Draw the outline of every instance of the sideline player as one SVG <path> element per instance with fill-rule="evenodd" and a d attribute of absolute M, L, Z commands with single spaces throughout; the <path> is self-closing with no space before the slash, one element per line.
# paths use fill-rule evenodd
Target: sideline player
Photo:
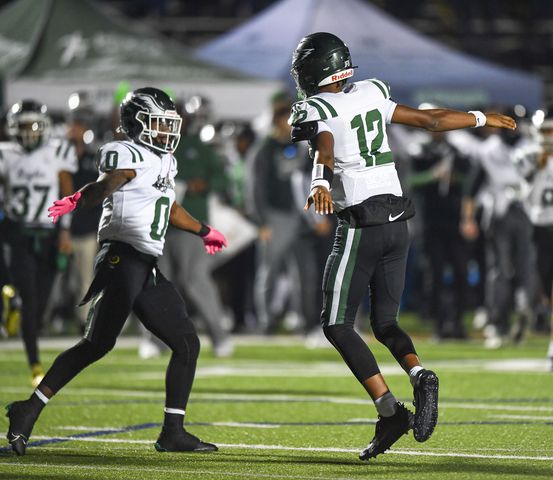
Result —
<path fill-rule="evenodd" d="M 553 243 L 553 116 L 551 110 L 539 127 L 539 151 L 533 174 L 530 183 L 531 187 L 527 200 L 530 218 L 534 226 L 534 240 L 537 252 L 537 269 L 540 281 L 540 292 L 548 308 L 551 322 L 550 339 L 547 355 L 549 371 L 553 371 L 553 253 L 552 247 Z"/>
<path fill-rule="evenodd" d="M 48 301 L 57 269 L 56 261 L 57 253 L 69 254 L 71 250 L 70 233 L 70 216 L 61 220 L 59 230 L 49 221 L 47 208 L 55 199 L 73 193 L 72 174 L 78 169 L 74 149 L 68 141 L 49 138 L 51 122 L 46 106 L 33 100 L 24 100 L 13 105 L 7 113 L 7 131 L 13 141 L 0 150 L 0 180 L 5 184 L 5 201 L 6 219 L 2 228 L 9 246 L 9 256 L 8 267 L 11 279 L 20 295 L 22 303 L 21 318 L 22 337 L 31 373 L 33 387 L 37 387 L 44 375 L 39 356 L 38 339 L 43 320 L 44 311 Z"/>
<path fill-rule="evenodd" d="M 391 99 L 388 85 L 376 78 L 347 84 L 354 71 L 349 50 L 342 40 L 329 33 L 319 32 L 304 37 L 294 52 L 291 71 L 299 92 L 306 99 L 294 105 L 291 118 L 293 141 L 309 140 L 314 152 L 314 163 L 310 193 L 305 206 L 306 211 L 313 203 L 316 213 L 323 215 L 337 213 L 339 220 L 333 250 L 328 259 L 323 281 L 323 307 L 321 318 L 324 333 L 374 401 L 379 416 L 374 437 L 368 447 L 360 453 L 360 459 L 367 460 L 385 451 L 412 427 L 416 441 L 423 442 L 430 437 L 438 420 L 438 379 L 435 373 L 422 367 L 411 338 L 399 327 L 397 317 L 404 281 L 408 243 L 407 219 L 415 215 L 412 203 L 403 194 L 387 139 L 386 124 L 393 122 L 435 131 L 487 126 L 515 129 L 516 125 L 512 119 L 502 115 L 455 111 L 443 109 L 419 110 L 397 104 Z M 409 376 L 414 389 L 414 415 L 391 393 L 369 348 L 353 328 L 356 312 L 368 287 L 371 295 L 371 324 L 375 337 L 386 346 Z"/>
<path fill-rule="evenodd" d="M 175 202 L 174 182 L 176 162 L 172 154 L 179 142 L 181 117 L 177 114 L 173 101 L 163 91 L 147 87 L 130 92 L 121 104 L 121 129 L 131 140 L 108 143 L 99 149 L 98 158 L 100 176 L 96 182 L 88 184 L 74 194 L 57 201 L 49 210 L 54 220 L 78 207 L 91 207 L 103 201 L 103 209 L 98 235 L 101 247 L 96 259 L 94 279 L 82 303 L 91 302 L 84 338 L 76 345 L 58 356 L 40 384 L 28 400 L 15 402 L 8 406 L 9 427 L 8 439 L 17 455 L 23 455 L 34 424 L 49 399 L 82 370 L 102 357 L 112 349 L 127 317 L 132 309 L 144 325 L 171 348 L 172 354 L 166 373 L 166 401 L 163 428 L 155 446 L 158 451 L 181 451 L 204 452 L 217 450 L 217 446 L 202 441 L 185 430 L 183 424 L 186 407 L 193 381 L 200 344 L 194 327 L 188 317 L 184 302 L 171 283 L 167 281 L 157 267 L 157 258 L 162 252 L 167 224 L 198 235 L 203 239 L 207 253 L 214 254 L 226 245 L 226 240 L 220 232 L 196 220 Z"/>

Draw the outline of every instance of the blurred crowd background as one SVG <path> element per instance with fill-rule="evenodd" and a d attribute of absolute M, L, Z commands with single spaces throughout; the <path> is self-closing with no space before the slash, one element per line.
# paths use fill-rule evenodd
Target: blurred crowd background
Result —
<path fill-rule="evenodd" d="M 531 72 L 539 87 L 529 105 L 522 101 L 466 104 L 465 109 L 500 111 L 516 117 L 519 127 L 516 132 L 497 132 L 487 128 L 443 134 L 429 134 L 394 125 L 389 128 L 392 149 L 405 194 L 414 198 L 418 215 L 409 223 L 412 239 L 402 311 L 412 313 L 422 331 L 430 332 L 436 340 L 479 338 L 487 348 L 498 348 L 506 342 L 521 343 L 529 332 L 544 336 L 550 331 L 551 289 L 539 276 L 540 255 L 553 247 L 535 238 L 532 190 L 543 146 L 540 130 L 553 97 L 553 2 L 541 1 L 373 0 L 355 0 L 385 11 L 396 21 L 442 44 L 496 64 Z M 163 263 L 187 301 L 199 329 L 210 335 L 217 356 L 231 355 L 233 333 L 269 334 L 287 332 L 302 333 L 310 348 L 326 344 L 318 327 L 321 304 L 321 281 L 326 258 L 332 247 L 335 219 L 302 212 L 313 166 L 306 145 L 291 143 L 287 120 L 296 95 L 288 81 L 272 81 L 253 86 L 249 77 L 227 89 L 201 82 L 180 85 L 174 77 L 154 84 L 174 97 L 183 120 L 181 141 L 175 154 L 179 163 L 177 198 L 193 216 L 220 229 L 229 238 L 229 248 L 213 258 L 182 258 L 178 251 L 187 248 L 185 237 L 169 229 Z M 73 178 L 76 189 L 97 178 L 95 159 L 97 147 L 117 137 L 118 105 L 130 89 L 139 87 L 143 77 L 117 72 L 117 65 L 111 65 L 110 83 L 104 82 L 103 72 L 62 88 L 63 78 L 38 79 L 37 67 L 25 53 L 13 58 L 17 70 L 0 60 L 4 73 L 3 113 L 17 100 L 31 98 L 46 105 L 53 124 L 49 136 L 67 138 L 74 146 L 80 168 Z M 177 0 L 100 0 L 85 2 L 127 28 L 160 41 L 171 38 L 170 46 L 189 53 L 252 21 L 281 2 L 270 0 L 181 1 Z M 100 211 L 78 211 L 72 221 L 73 253 L 58 263 L 53 291 L 44 314 L 42 334 L 78 333 L 86 320 L 86 313 L 76 307 L 92 276 L 92 260 L 96 247 L 96 232 Z M 194 288 L 195 275 L 204 270 L 216 287 L 213 297 Z M 140 352 L 146 357 L 158 354 L 161 346 L 146 337 Z M 368 299 L 359 312 L 359 329 L 368 328 Z M 12 33 L 0 20 L 0 50 Z M 26 0 L 0 1 L 3 13 Z M 46 35 L 34 51 L 40 59 L 48 39 Z M 0 141 L 8 142 L 2 115 Z M 64 0 L 44 3 L 54 9 L 64 5 Z M 429 102 L 414 106 L 431 109 L 436 103 Z M 21 25 L 21 30 L 33 30 L 33 25 Z M 545 201 L 553 203 L 553 189 Z M 72 55 L 81 55 L 77 43 Z M 334 2 L 334 9 L 344 8 L 340 2 Z M 17 46 L 12 37 L 11 52 Z"/>

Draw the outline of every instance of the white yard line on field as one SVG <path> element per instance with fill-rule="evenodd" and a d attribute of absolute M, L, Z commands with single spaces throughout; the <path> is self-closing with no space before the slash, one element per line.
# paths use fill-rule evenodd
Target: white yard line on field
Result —
<path fill-rule="evenodd" d="M 449 457 L 500 460 L 526 460 L 553 461 L 553 456 L 506 455 L 502 454 L 463 453 L 455 452 L 406 450 L 390 450 L 384 455 L 430 456 L 428 457 Z M 218 447 L 222 448 L 256 450 L 279 451 L 293 451 L 341 453 L 357 453 L 361 450 L 357 448 L 310 447 L 296 447 L 280 445 L 232 444 L 217 443 Z M 137 444 L 152 445 L 153 440 L 139 440 L 108 438 L 83 437 L 49 437 L 37 436 L 32 438 L 37 440 L 58 439 L 70 439 L 73 441 L 77 441 L 97 443 L 106 443 Z"/>
<path fill-rule="evenodd" d="M 493 418 L 501 419 L 522 420 L 539 420 L 548 422 L 549 421 L 553 421 L 553 416 L 545 416 L 523 415 L 499 414 L 501 415 L 491 415 L 488 417 Z"/>
<path fill-rule="evenodd" d="M 337 397 L 333 396 L 316 396 L 285 394 L 251 394 L 197 393 L 192 392 L 191 401 L 242 402 L 264 402 L 271 403 L 288 402 L 323 403 L 353 405 L 373 405 L 368 398 Z M 83 388 L 69 387 L 63 390 L 63 397 L 76 396 L 97 397 L 109 401 L 110 397 L 123 398 L 146 398 L 162 400 L 165 396 L 164 391 L 132 390 L 109 388 Z M 440 405 L 442 409 L 492 410 L 500 411 L 539 412 L 553 412 L 553 405 L 517 405 L 502 403 L 492 400 L 488 402 L 484 401 L 476 403 L 441 400 Z M 2 387 L 3 393 L 28 393 L 29 389 L 25 387 Z"/>

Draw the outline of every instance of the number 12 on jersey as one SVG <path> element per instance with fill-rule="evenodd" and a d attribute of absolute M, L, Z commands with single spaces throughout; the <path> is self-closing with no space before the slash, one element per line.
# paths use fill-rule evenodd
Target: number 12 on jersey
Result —
<path fill-rule="evenodd" d="M 360 114 L 356 115 L 350 122 L 351 129 L 356 130 L 358 143 L 361 157 L 365 160 L 367 166 L 374 166 L 391 162 L 392 158 L 390 152 L 379 152 L 383 142 L 384 137 L 382 117 L 379 109 L 374 109 L 367 112 L 364 117 Z M 366 133 L 370 133 L 376 130 L 376 134 L 372 140 L 369 148 L 367 141 L 367 137 Z"/>

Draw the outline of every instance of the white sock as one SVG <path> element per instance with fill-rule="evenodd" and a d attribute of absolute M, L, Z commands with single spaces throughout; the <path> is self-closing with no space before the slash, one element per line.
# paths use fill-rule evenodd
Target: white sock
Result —
<path fill-rule="evenodd" d="M 374 401 L 374 403 L 378 413 L 383 417 L 389 417 L 393 416 L 396 412 L 397 408 L 397 400 L 391 392 L 388 392 L 382 396 Z"/>
<path fill-rule="evenodd" d="M 409 372 L 410 381 L 413 387 L 415 385 L 418 373 L 422 370 L 424 370 L 425 369 L 421 366 L 416 366 L 412 368 L 411 368 Z"/>
<path fill-rule="evenodd" d="M 172 408 L 164 407 L 164 411 L 165 413 L 174 414 L 185 415 L 185 410 Z"/>
<path fill-rule="evenodd" d="M 49 398 L 44 395 L 40 390 L 36 389 L 34 392 L 37 397 L 45 404 L 47 404 L 49 400 Z"/>
<path fill-rule="evenodd" d="M 553 358 L 553 341 L 550 341 L 548 351 L 548 355 L 547 353 L 548 358 Z"/>

